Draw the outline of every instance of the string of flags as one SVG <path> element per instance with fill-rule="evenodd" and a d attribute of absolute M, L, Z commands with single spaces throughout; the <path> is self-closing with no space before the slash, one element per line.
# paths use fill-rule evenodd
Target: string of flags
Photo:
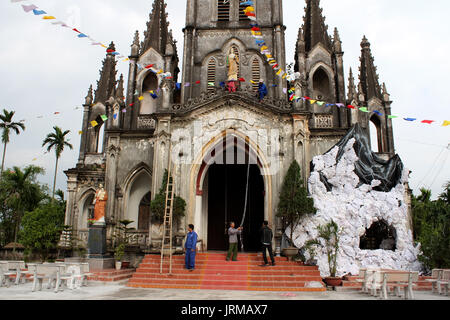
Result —
<path fill-rule="evenodd" d="M 86 38 L 91 41 L 91 45 L 95 46 L 99 46 L 107 49 L 107 52 L 117 57 L 118 60 L 124 58 L 123 61 L 127 61 L 130 59 L 116 51 L 108 48 L 105 44 L 94 39 L 86 33 L 82 32 L 75 27 L 70 26 L 63 21 L 59 20 L 54 16 L 49 14 L 44 10 L 41 9 L 37 6 L 33 4 L 25 5 L 27 4 L 22 4 L 23 10 L 27 13 L 32 13 L 36 16 L 42 16 L 42 20 L 51 21 L 51 24 L 55 25 L 59 25 L 62 27 L 70 29 L 75 32 L 78 38 Z M 12 3 L 17 3 L 26 1 L 30 0 L 11 0 Z"/>
<path fill-rule="evenodd" d="M 368 107 L 359 107 L 351 105 L 346 105 L 342 103 L 326 103 L 328 102 L 313 99 L 307 96 L 301 97 L 295 96 L 295 88 L 288 89 L 289 97 L 289 101 L 295 101 L 297 102 L 301 100 L 305 101 L 309 101 L 310 104 L 316 104 L 320 106 L 325 106 L 325 108 L 331 107 L 335 106 L 339 108 L 346 108 L 354 110 L 358 110 L 364 113 L 372 113 L 376 114 L 381 117 L 385 116 L 389 119 L 398 119 L 402 118 L 408 122 L 414 122 L 418 121 L 423 124 L 428 124 L 430 125 L 438 122 L 435 120 L 420 120 L 416 118 L 403 117 L 396 115 L 386 115 L 381 112 L 377 110 L 372 111 L 372 112 L 368 110 Z M 442 124 L 443 128 L 444 127 L 450 126 L 450 121 L 444 120 Z"/>

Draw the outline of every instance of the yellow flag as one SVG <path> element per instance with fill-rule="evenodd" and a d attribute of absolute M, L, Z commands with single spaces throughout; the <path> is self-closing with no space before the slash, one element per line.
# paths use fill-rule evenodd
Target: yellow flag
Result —
<path fill-rule="evenodd" d="M 93 127 L 94 127 L 98 126 L 98 122 L 94 120 L 95 121 L 91 121 L 92 128 Z"/>
<path fill-rule="evenodd" d="M 44 20 L 48 20 L 57 19 L 53 16 L 44 16 L 43 18 Z"/>
<path fill-rule="evenodd" d="M 81 135 L 83 134 L 83 131 L 80 131 L 78 132 L 80 136 Z"/>
<path fill-rule="evenodd" d="M 317 102 L 317 100 L 309 100 L 311 104 L 313 104 Z"/>
<path fill-rule="evenodd" d="M 282 71 L 281 68 L 276 74 L 276 75 L 280 75 Z"/>
<path fill-rule="evenodd" d="M 140 102 L 141 101 L 145 99 L 143 98 L 145 97 L 141 96 L 138 98 Z"/>
<path fill-rule="evenodd" d="M 441 125 L 445 127 L 450 126 L 450 121 L 444 121 L 443 125 Z"/>

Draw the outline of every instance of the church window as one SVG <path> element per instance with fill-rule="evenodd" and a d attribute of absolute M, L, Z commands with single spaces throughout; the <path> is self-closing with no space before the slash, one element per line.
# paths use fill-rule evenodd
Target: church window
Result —
<path fill-rule="evenodd" d="M 260 64 L 257 58 L 254 58 L 252 62 L 252 81 L 254 82 L 252 85 L 254 91 L 257 91 L 259 86 L 258 84 L 261 78 L 260 65 Z"/>
<path fill-rule="evenodd" d="M 214 58 L 211 58 L 208 63 L 207 73 L 208 91 L 209 92 L 210 92 L 214 91 L 214 87 L 209 85 L 209 83 L 214 83 L 215 85 L 216 79 L 216 62 Z"/>
<path fill-rule="evenodd" d="M 381 123 L 380 119 L 375 115 L 373 116 L 372 116 L 369 122 L 370 127 L 369 132 L 370 130 L 370 138 L 372 150 L 376 152 L 382 152 L 383 149 L 382 144 Z"/>
<path fill-rule="evenodd" d="M 320 68 L 314 73 L 313 80 L 314 98 L 320 100 L 325 100 L 330 98 L 330 81 L 328 76 L 326 72 L 321 68 Z"/>
<path fill-rule="evenodd" d="M 245 4 L 243 0 L 240 0 L 239 9 L 239 20 L 242 21 L 246 21 L 250 19 L 246 16 L 246 15 L 244 11 L 248 6 L 249 5 Z"/>
<path fill-rule="evenodd" d="M 230 1 L 232 0 L 218 0 L 218 21 L 229 21 L 230 19 Z"/>
<path fill-rule="evenodd" d="M 148 114 L 152 114 L 156 111 L 156 107 L 157 101 L 150 96 L 149 91 L 156 90 L 158 89 L 158 79 L 156 75 L 152 72 L 150 72 L 146 77 L 143 83 L 142 88 L 142 94 L 145 100 L 141 101 L 140 114 L 143 115 Z"/>
<path fill-rule="evenodd" d="M 375 222 L 366 232 L 364 236 L 360 238 L 360 249 L 365 250 L 387 250 L 396 251 L 396 229 L 388 225 L 385 221 L 381 220 L 382 221 Z"/>

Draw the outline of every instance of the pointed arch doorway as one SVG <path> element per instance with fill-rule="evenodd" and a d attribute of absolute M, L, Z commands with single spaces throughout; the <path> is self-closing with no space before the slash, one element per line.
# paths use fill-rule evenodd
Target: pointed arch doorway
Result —
<path fill-rule="evenodd" d="M 244 222 L 244 251 L 249 252 L 255 252 L 260 250 L 259 231 L 264 220 L 271 220 L 268 213 L 268 188 L 270 192 L 270 179 L 265 173 L 261 158 L 248 138 L 233 131 L 233 133 L 225 133 L 214 141 L 214 147 L 209 150 L 203 160 L 197 175 L 197 196 L 196 221 L 201 227 L 200 235 L 205 242 L 207 250 L 217 250 L 222 251 L 228 249 L 228 236 L 226 232 L 229 222 L 234 221 L 236 226 L 240 226 L 244 213 L 245 201 L 247 196 L 247 204 Z"/>

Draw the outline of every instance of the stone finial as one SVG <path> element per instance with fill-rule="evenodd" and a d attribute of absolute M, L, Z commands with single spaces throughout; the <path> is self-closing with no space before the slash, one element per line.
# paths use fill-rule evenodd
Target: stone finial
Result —
<path fill-rule="evenodd" d="M 117 88 L 115 93 L 115 97 L 116 99 L 120 99 L 122 101 L 124 97 L 124 83 L 123 74 L 121 74 L 118 83 Z"/>
<path fill-rule="evenodd" d="M 339 33 L 337 28 L 334 29 L 333 47 L 334 51 L 338 53 L 342 52 L 342 43 L 340 39 Z"/>
<path fill-rule="evenodd" d="M 85 98 L 85 105 L 91 105 L 93 101 L 93 86 L 91 85 L 90 84 L 90 88 L 89 88 L 87 96 Z"/>
<path fill-rule="evenodd" d="M 371 45 L 369 41 L 368 40 L 364 34 L 361 44 L 361 46 L 364 50 L 365 48 L 369 49 Z"/>
<path fill-rule="evenodd" d="M 111 42 L 108 48 L 108 50 L 113 50 L 115 53 L 116 48 L 115 50 L 115 46 L 114 42 Z M 108 53 L 108 55 L 112 55 L 112 51 L 111 53 Z"/>
<path fill-rule="evenodd" d="M 348 98 L 349 102 L 353 101 L 353 100 L 357 99 L 357 94 L 356 90 L 355 81 L 352 70 L 352 68 L 350 68 L 349 75 L 348 94 Z"/>

